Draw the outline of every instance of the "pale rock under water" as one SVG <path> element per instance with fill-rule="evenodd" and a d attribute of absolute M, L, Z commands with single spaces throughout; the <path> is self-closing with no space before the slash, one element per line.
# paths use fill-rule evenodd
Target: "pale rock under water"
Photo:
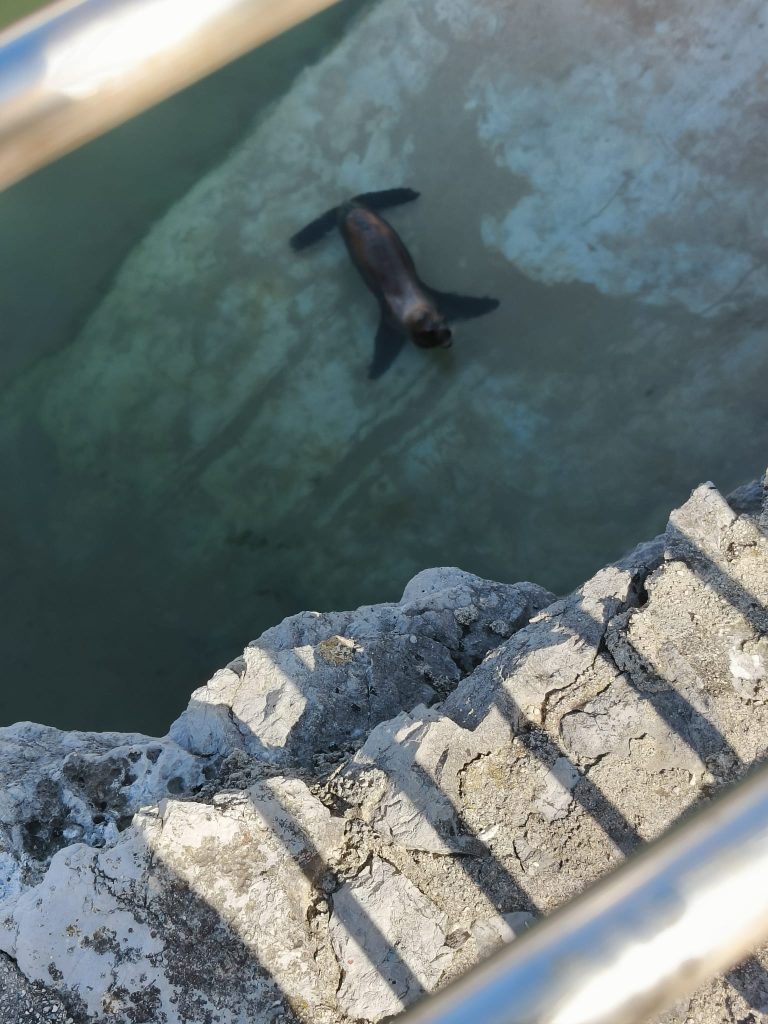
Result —
<path fill-rule="evenodd" d="M 124 633 L 164 628 L 157 655 L 158 676 L 191 679 L 202 658 L 221 664 L 237 638 L 305 607 L 331 608 L 392 597 L 423 566 L 457 562 L 486 578 L 533 579 L 564 593 L 641 537 L 659 532 L 666 513 L 698 480 L 712 476 L 732 486 L 762 465 L 768 295 L 762 227 L 766 219 L 765 76 L 768 23 L 760 0 L 663 3 L 508 0 L 387 0 L 365 13 L 331 53 L 307 71 L 222 163 L 150 230 L 70 346 L 41 361 L 0 397 L 0 450 L 15 484 L 0 495 L 11 578 L 39 573 L 50 610 L 16 601 L 7 627 L 15 637 L 33 628 L 58 637 L 60 602 L 81 611 L 90 642 L 60 649 L 72 675 L 87 656 L 90 674 L 114 686 L 131 677 L 149 702 L 161 693 L 141 651 L 122 644 L 119 678 L 113 654 Z M 352 193 L 401 185 L 419 188 L 421 199 L 391 214 L 428 282 L 440 288 L 499 297 L 498 312 L 462 326 L 451 352 L 405 351 L 380 382 L 365 379 L 378 313 L 335 238 L 297 257 L 286 242 L 300 226 Z M 109 615 L 118 579 L 123 616 L 119 637 Z M 80 569 L 74 591 L 68 567 L 74 557 Z"/>

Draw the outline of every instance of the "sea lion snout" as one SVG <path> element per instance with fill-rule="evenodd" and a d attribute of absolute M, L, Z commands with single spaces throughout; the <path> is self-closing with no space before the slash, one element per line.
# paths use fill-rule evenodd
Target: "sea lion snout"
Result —
<path fill-rule="evenodd" d="M 414 342 L 420 347 L 427 348 L 448 348 L 452 346 L 452 333 L 449 327 L 441 327 L 443 328 L 429 329 L 414 332 L 413 337 Z"/>
<path fill-rule="evenodd" d="M 413 340 L 419 347 L 432 348 L 438 347 L 447 348 L 452 345 L 452 332 L 445 319 L 437 313 L 424 313 L 415 320 L 411 327 L 411 335 Z"/>

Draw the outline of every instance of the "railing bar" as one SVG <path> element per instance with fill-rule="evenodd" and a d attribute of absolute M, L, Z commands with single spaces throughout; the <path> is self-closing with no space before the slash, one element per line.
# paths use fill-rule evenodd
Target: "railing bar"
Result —
<path fill-rule="evenodd" d="M 613 873 L 437 995 L 427 998 L 402 1019 L 403 1024 L 642 1024 L 719 973 L 728 970 L 768 938 L 768 765 L 752 775 L 633 857 Z"/>
<path fill-rule="evenodd" d="M 333 4 L 339 0 L 60 0 L 0 33 L 0 190 L 40 167 L 146 109 L 234 59 Z"/>

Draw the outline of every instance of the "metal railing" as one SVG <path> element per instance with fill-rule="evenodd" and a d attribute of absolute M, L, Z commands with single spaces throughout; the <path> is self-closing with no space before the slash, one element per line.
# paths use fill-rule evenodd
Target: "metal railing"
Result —
<path fill-rule="evenodd" d="M 38 168 L 153 105 L 265 41 L 337 2 L 333 0 L 62 0 L 0 34 L 0 190 Z"/>
<path fill-rule="evenodd" d="M 762 769 L 694 818 L 648 848 L 610 876 L 441 993 L 427 999 L 403 1021 L 410 1024 L 637 1024 L 735 963 L 768 937 L 768 768 Z M 55 4 L 0 35 L 0 189 L 58 156 L 111 128 L 337 0 L 81 0 Z"/>
<path fill-rule="evenodd" d="M 768 938 L 768 765 L 630 859 L 623 866 L 436 996 L 429 998 L 403 1020 L 403 1024 L 628 1024 L 641 1024 L 717 974 L 732 967 Z"/>

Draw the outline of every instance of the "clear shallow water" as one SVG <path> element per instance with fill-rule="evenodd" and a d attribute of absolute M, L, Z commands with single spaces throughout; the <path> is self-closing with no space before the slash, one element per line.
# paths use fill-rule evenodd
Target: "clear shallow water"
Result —
<path fill-rule="evenodd" d="M 281 96 L 304 67 L 329 49 L 361 4 L 343 0 L 333 8 L 34 175 L 0 195 L 0 223 L 3 241 L 0 251 L 0 309 L 2 337 L 0 348 L 0 388 L 47 353 L 55 352 L 71 342 L 100 298 L 107 293 L 120 263 L 160 215 L 226 155 L 256 118 Z M 16 16 L 33 11 L 33 4 L 19 3 Z"/>
<path fill-rule="evenodd" d="M 241 65 L 149 115 L 0 198 L 0 221 L 15 244 L 5 250 L 3 386 L 0 402 L 2 577 L 9 603 L 0 634 L 8 681 L 0 703 L 2 721 L 30 718 L 60 725 L 164 732 L 192 689 L 283 614 L 397 598 L 409 576 L 429 565 L 452 564 L 499 580 L 531 579 L 562 593 L 664 526 L 666 513 L 704 478 L 726 490 L 761 471 L 765 448 L 766 307 L 759 245 L 744 228 L 743 208 L 757 215 L 765 157 L 756 113 L 733 123 L 726 86 L 756 91 L 748 59 L 762 45 L 747 3 L 726 26 L 714 8 L 686 9 L 676 22 L 634 24 L 631 5 L 610 19 L 587 4 L 563 9 L 552 26 L 535 6 L 388 3 L 353 28 L 323 65 L 309 70 L 255 130 L 245 132 L 255 103 L 285 93 L 294 71 L 343 29 L 345 10 L 280 42 L 282 56 Z M 430 284 L 502 299 L 499 312 L 463 327 L 453 350 L 437 354 L 407 349 L 381 382 L 365 380 L 377 313 L 335 239 L 296 258 L 284 243 L 291 233 L 339 196 L 402 183 L 421 188 L 421 200 L 390 214 Z M 688 64 L 679 60 L 678 36 L 689 42 Z M 657 67 L 659 86 L 647 85 L 647 67 Z M 739 73 L 721 58 L 738 51 Z M 715 185 L 722 198 L 705 207 Z"/>

